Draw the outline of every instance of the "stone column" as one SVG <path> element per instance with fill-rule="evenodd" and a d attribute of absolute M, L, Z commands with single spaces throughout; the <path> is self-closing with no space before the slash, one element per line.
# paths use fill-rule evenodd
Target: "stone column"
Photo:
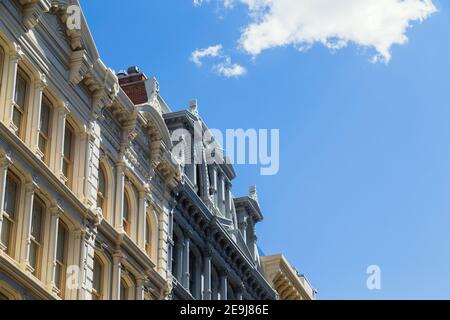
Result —
<path fill-rule="evenodd" d="M 84 187 L 85 203 L 87 207 L 93 209 L 97 209 L 97 201 L 98 183 L 100 160 L 100 147 L 101 143 L 100 140 L 101 130 L 98 121 L 95 114 L 91 116 L 88 132 L 87 133 L 85 149 L 86 149 L 85 156 L 85 164 L 83 173 L 85 178 L 84 183 Z"/>
<path fill-rule="evenodd" d="M 45 281 L 47 289 L 55 294 L 58 294 L 58 289 L 56 286 L 55 272 L 57 263 L 56 262 L 57 240 L 58 234 L 59 219 L 63 213 L 62 207 L 57 204 L 50 209 L 50 221 L 49 234 L 48 255 Z"/>
<path fill-rule="evenodd" d="M 121 277 L 122 261 L 123 257 L 121 253 L 116 251 L 113 255 L 113 259 L 112 278 L 112 300 L 120 300 L 120 289 Z"/>
<path fill-rule="evenodd" d="M 211 276 L 212 261 L 212 250 L 210 247 L 206 247 L 204 253 L 204 285 L 203 296 L 203 300 L 211 300 L 212 298 Z"/>
<path fill-rule="evenodd" d="M 225 214 L 227 218 L 232 219 L 232 202 L 233 196 L 232 198 L 231 188 L 232 186 L 230 182 L 228 181 L 226 181 L 225 186 Z"/>
<path fill-rule="evenodd" d="M 183 272 L 182 273 L 183 280 L 182 282 L 183 286 L 187 289 L 189 289 L 190 276 L 189 263 L 190 243 L 190 233 L 187 232 L 184 237 L 183 259 L 182 268 Z"/>
<path fill-rule="evenodd" d="M 19 61 L 23 58 L 24 54 L 19 45 L 14 44 L 14 49 L 10 51 L 9 56 L 9 66 L 8 70 L 5 70 L 8 74 L 6 83 L 7 87 L 4 103 L 5 108 L 4 109 L 3 119 L 6 124 L 11 130 L 15 132 L 14 126 L 12 122 L 12 113 L 14 101 L 14 96 L 16 84 Z"/>
<path fill-rule="evenodd" d="M 224 271 L 223 269 L 220 275 L 220 284 L 221 282 L 220 293 L 221 299 L 219 300 L 227 300 L 228 290 L 228 270 L 225 269 Z"/>
<path fill-rule="evenodd" d="M 124 161 L 119 161 L 116 165 L 116 191 L 115 210 L 114 217 L 115 215 L 114 224 L 115 228 L 120 232 L 124 232 L 123 223 L 123 216 L 124 194 L 125 172 L 126 165 Z"/>
<path fill-rule="evenodd" d="M 147 225 L 147 207 L 146 192 L 144 191 L 140 191 L 139 194 L 138 222 L 137 226 L 138 230 L 137 235 L 137 243 L 140 248 L 144 251 L 145 251 L 145 240 Z M 152 239 L 148 239 L 149 242 Z"/>
<path fill-rule="evenodd" d="M 217 207 L 222 215 L 225 216 L 225 205 L 224 207 L 225 199 L 225 192 L 224 188 L 225 186 L 224 181 L 224 177 L 222 173 L 219 173 L 218 176 L 218 200 Z"/>
<path fill-rule="evenodd" d="M 138 301 L 144 300 L 145 294 L 145 277 L 144 277 L 141 276 L 136 279 L 136 285 L 135 300 L 140 300 Z"/>
<path fill-rule="evenodd" d="M 29 181 L 25 186 L 25 190 L 24 211 L 22 214 L 22 224 L 21 244 L 20 253 L 20 262 L 22 269 L 26 271 L 33 272 L 33 271 L 29 263 L 29 256 L 31 241 L 31 231 L 32 219 L 33 207 L 35 192 L 37 189 L 37 184 L 33 181 Z"/>
<path fill-rule="evenodd" d="M 218 203 L 217 198 L 218 197 L 217 190 L 218 183 L 217 182 L 217 169 L 215 165 L 214 164 L 210 166 L 209 174 L 211 179 L 210 191 L 210 195 L 212 199 L 214 205 L 217 206 Z"/>
<path fill-rule="evenodd" d="M 4 156 L 0 158 L 0 240 L 1 238 L 2 229 L 3 215 L 5 198 L 5 194 L 7 177 L 8 169 L 11 164 L 11 159 L 6 155 L 4 155 Z M 5 252 L 6 248 L 6 247 L 0 242 L 0 250 Z"/>
<path fill-rule="evenodd" d="M 81 231 L 80 244 L 80 264 L 82 275 L 82 284 L 81 291 L 79 295 L 79 300 L 92 300 L 93 279 L 93 275 L 95 254 L 95 241 L 97 233 L 97 229 L 94 225 L 89 222 L 85 222 L 85 225 Z"/>

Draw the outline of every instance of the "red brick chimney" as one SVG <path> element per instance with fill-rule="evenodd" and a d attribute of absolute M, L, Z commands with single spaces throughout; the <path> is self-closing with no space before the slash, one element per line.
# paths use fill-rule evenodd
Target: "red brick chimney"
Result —
<path fill-rule="evenodd" d="M 124 91 L 133 103 L 136 105 L 142 104 L 148 102 L 148 97 L 145 83 L 147 79 L 146 75 L 140 71 L 138 67 L 129 67 L 127 72 L 123 71 L 119 72 L 118 75 L 119 84 Z"/>

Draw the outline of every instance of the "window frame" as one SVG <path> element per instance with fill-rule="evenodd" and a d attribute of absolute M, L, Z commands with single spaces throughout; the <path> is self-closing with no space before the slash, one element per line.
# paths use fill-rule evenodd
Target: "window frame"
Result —
<path fill-rule="evenodd" d="M 56 279 L 56 268 L 55 269 L 55 276 L 54 274 L 55 281 L 55 285 L 59 291 L 59 296 L 63 298 L 65 294 L 66 278 L 68 251 L 69 229 L 64 222 L 60 220 L 58 224 L 58 230 L 56 240 L 57 238 L 56 249 L 55 260 L 56 266 L 60 268 L 60 275 L 59 279 Z M 58 261 L 58 250 L 59 240 L 60 228 L 64 230 L 64 238 L 63 257 L 63 261 Z"/>
<path fill-rule="evenodd" d="M 108 180 L 105 167 L 102 163 L 100 163 L 99 168 L 98 184 L 97 197 L 97 206 L 102 209 L 103 216 L 105 216 L 107 210 L 107 206 L 108 196 L 107 198 L 108 192 Z M 104 190 L 100 190 L 100 175 L 103 176 L 103 182 Z"/>
<path fill-rule="evenodd" d="M 123 209 L 122 222 L 124 231 L 130 236 L 131 232 L 131 226 L 130 215 L 132 210 L 131 205 L 129 193 L 125 188 L 124 193 Z M 125 208 L 127 208 L 127 220 L 125 217 Z"/>
<path fill-rule="evenodd" d="M 4 227 L 5 218 L 9 224 L 8 229 L 9 227 L 9 231 L 8 244 L 1 242 L 6 248 L 6 252 L 9 256 L 13 256 L 16 239 L 17 225 L 17 220 L 19 212 L 19 206 L 21 190 L 22 186 L 21 181 L 10 169 L 7 172 L 5 193 L 4 200 L 3 210 L 2 215 L 3 219 L 2 228 Z M 7 180 L 12 180 L 16 185 L 15 197 L 14 204 L 14 217 L 12 218 L 10 214 L 6 211 L 7 197 L 8 193 L 6 188 L 8 187 L 9 181 Z M 3 235 L 3 229 L 2 232 Z"/>
<path fill-rule="evenodd" d="M 104 280 L 103 278 L 105 267 L 102 261 L 98 256 L 97 253 L 94 257 L 93 279 L 92 294 L 92 300 L 103 300 L 104 298 L 103 285 Z M 98 271 L 99 273 L 99 280 L 98 278 L 99 284 L 99 289 L 98 291 L 95 287 L 95 278 L 94 278 L 96 273 L 95 268 L 96 262 L 100 270 Z"/>
<path fill-rule="evenodd" d="M 26 121 L 27 107 L 29 98 L 30 84 L 30 80 L 25 71 L 19 66 L 17 70 L 15 87 L 14 90 L 13 101 L 12 118 L 12 122 L 15 128 L 16 134 L 20 139 L 23 139 L 26 128 Z M 24 80 L 25 84 L 25 90 L 24 97 L 23 106 L 20 106 L 16 100 L 17 98 L 19 79 Z M 20 115 L 20 123 L 16 124 L 14 120 L 17 111 Z"/>
<path fill-rule="evenodd" d="M 71 187 L 72 185 L 74 161 L 73 158 L 75 143 L 75 131 L 74 127 L 70 122 L 67 118 L 66 121 L 64 130 L 63 157 L 62 172 L 66 180 L 66 186 Z M 67 134 L 69 131 L 71 135 L 70 142 L 70 155 L 71 156 L 67 157 L 66 152 L 66 144 Z M 65 164 L 67 169 L 66 171 L 65 169 Z"/>
<path fill-rule="evenodd" d="M 34 275 L 39 278 L 41 271 L 41 267 L 43 255 L 44 243 L 44 237 L 46 218 L 46 212 L 47 208 L 44 201 L 37 195 L 35 195 L 33 201 L 33 206 L 31 224 L 31 228 L 33 227 L 34 219 L 35 207 L 34 207 L 37 202 L 41 208 L 41 217 L 39 235 L 40 239 L 36 241 L 32 228 L 30 231 L 30 241 L 31 241 L 30 245 L 36 245 L 37 247 L 35 261 L 36 266 L 32 266 L 34 270 Z M 29 263 L 31 261 L 30 256 L 28 258 Z M 29 255 L 32 253 L 30 248 Z"/>
<path fill-rule="evenodd" d="M 50 138 L 52 131 L 52 123 L 53 107 L 50 99 L 44 94 L 42 97 L 39 124 L 38 147 L 38 148 L 43 155 L 43 161 L 48 164 L 49 158 L 50 146 L 51 142 Z M 43 109 L 44 107 L 48 108 L 48 118 L 47 133 L 42 132 Z M 45 143 L 44 151 L 41 148 L 41 139 L 43 139 Z"/>

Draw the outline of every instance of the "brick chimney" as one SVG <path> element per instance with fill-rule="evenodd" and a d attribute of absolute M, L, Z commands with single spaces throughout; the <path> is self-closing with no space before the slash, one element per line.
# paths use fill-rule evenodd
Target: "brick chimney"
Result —
<path fill-rule="evenodd" d="M 148 79 L 144 73 L 140 71 L 138 67 L 133 66 L 133 67 L 128 68 L 127 72 L 123 71 L 119 72 L 117 76 L 118 76 L 119 84 L 124 91 L 133 103 L 136 105 L 147 103 L 149 99 L 146 87 L 146 80 Z"/>

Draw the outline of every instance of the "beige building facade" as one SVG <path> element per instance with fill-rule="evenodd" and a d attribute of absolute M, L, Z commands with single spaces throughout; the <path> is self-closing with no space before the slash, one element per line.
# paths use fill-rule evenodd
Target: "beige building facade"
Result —
<path fill-rule="evenodd" d="M 171 191 L 177 184 L 181 175 L 180 167 L 170 154 L 171 142 L 161 114 L 153 110 L 140 112 L 121 89 L 116 75 L 102 63 L 81 12 L 79 29 L 71 29 L 69 22 L 72 2 L 41 0 L 9 0 L 0 2 L 0 290 L 1 298 L 9 299 L 165 299 L 171 290 L 167 247 L 169 215 L 171 208 Z"/>
<path fill-rule="evenodd" d="M 316 291 L 312 286 L 306 276 L 301 274 L 293 267 L 292 267 L 284 256 L 280 254 L 281 255 L 265 256 L 261 257 L 261 261 L 266 279 L 268 280 L 271 285 L 277 292 L 281 300 L 315 300 L 317 295 Z"/>

